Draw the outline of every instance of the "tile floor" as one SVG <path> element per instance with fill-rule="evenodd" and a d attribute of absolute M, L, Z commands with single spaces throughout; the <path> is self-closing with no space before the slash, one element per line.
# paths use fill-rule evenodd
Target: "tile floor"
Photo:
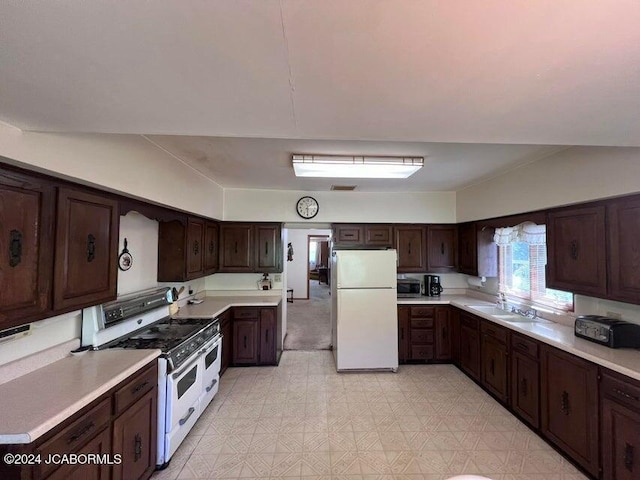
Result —
<path fill-rule="evenodd" d="M 478 474 L 498 480 L 585 480 L 584 476 L 452 365 L 427 365 L 401 366 L 398 373 L 336 374 L 331 351 L 286 351 L 277 367 L 230 368 L 221 379 L 220 391 L 174 456 L 168 469 L 154 474 L 153 480 L 255 478 L 374 480 L 379 479 L 416 479 L 443 480 L 458 474 Z"/>

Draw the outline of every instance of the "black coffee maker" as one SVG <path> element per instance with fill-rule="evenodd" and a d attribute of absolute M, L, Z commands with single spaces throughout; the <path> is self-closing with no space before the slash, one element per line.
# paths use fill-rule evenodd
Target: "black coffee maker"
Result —
<path fill-rule="evenodd" d="M 440 282 L 440 276 L 436 275 L 424 275 L 424 285 L 425 289 L 424 294 L 428 296 L 438 296 L 442 293 L 443 289 Z"/>

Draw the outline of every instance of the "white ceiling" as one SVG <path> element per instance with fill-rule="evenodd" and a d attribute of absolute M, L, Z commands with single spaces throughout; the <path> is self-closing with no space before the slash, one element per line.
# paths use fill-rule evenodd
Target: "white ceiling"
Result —
<path fill-rule="evenodd" d="M 160 0 L 33 2 L 9 0 L 0 3 L 0 120 L 25 130 L 142 134 L 226 187 L 324 189 L 328 183 L 294 178 L 288 157 L 293 153 L 336 153 L 426 155 L 428 167 L 405 183 L 357 181 L 363 190 L 430 190 L 455 189 L 548 154 L 552 146 L 575 145 L 640 146 L 640 3 L 636 0 L 583 1 L 579 0 L 252 0 Z"/>

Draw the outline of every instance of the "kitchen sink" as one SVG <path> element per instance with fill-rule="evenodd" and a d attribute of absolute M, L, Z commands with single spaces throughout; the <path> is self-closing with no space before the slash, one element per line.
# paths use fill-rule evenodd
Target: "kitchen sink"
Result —
<path fill-rule="evenodd" d="M 467 305 L 467 307 L 482 313 L 488 314 L 506 322 L 515 323 L 534 323 L 547 322 L 546 320 L 539 318 L 532 318 L 506 311 L 491 305 Z"/>

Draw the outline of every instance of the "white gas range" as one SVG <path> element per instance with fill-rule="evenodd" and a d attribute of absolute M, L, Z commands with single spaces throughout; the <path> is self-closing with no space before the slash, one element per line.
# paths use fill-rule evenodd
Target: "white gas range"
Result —
<path fill-rule="evenodd" d="M 84 309 L 82 327 L 82 346 L 96 349 L 117 348 L 156 348 L 162 351 L 159 363 L 158 436 L 157 468 L 161 469 L 167 466 L 171 457 L 217 392 L 222 350 L 222 338 L 218 319 L 172 319 L 169 314 L 169 305 L 173 300 L 170 289 L 163 288 L 144 291 L 122 297 L 113 302 Z"/>

